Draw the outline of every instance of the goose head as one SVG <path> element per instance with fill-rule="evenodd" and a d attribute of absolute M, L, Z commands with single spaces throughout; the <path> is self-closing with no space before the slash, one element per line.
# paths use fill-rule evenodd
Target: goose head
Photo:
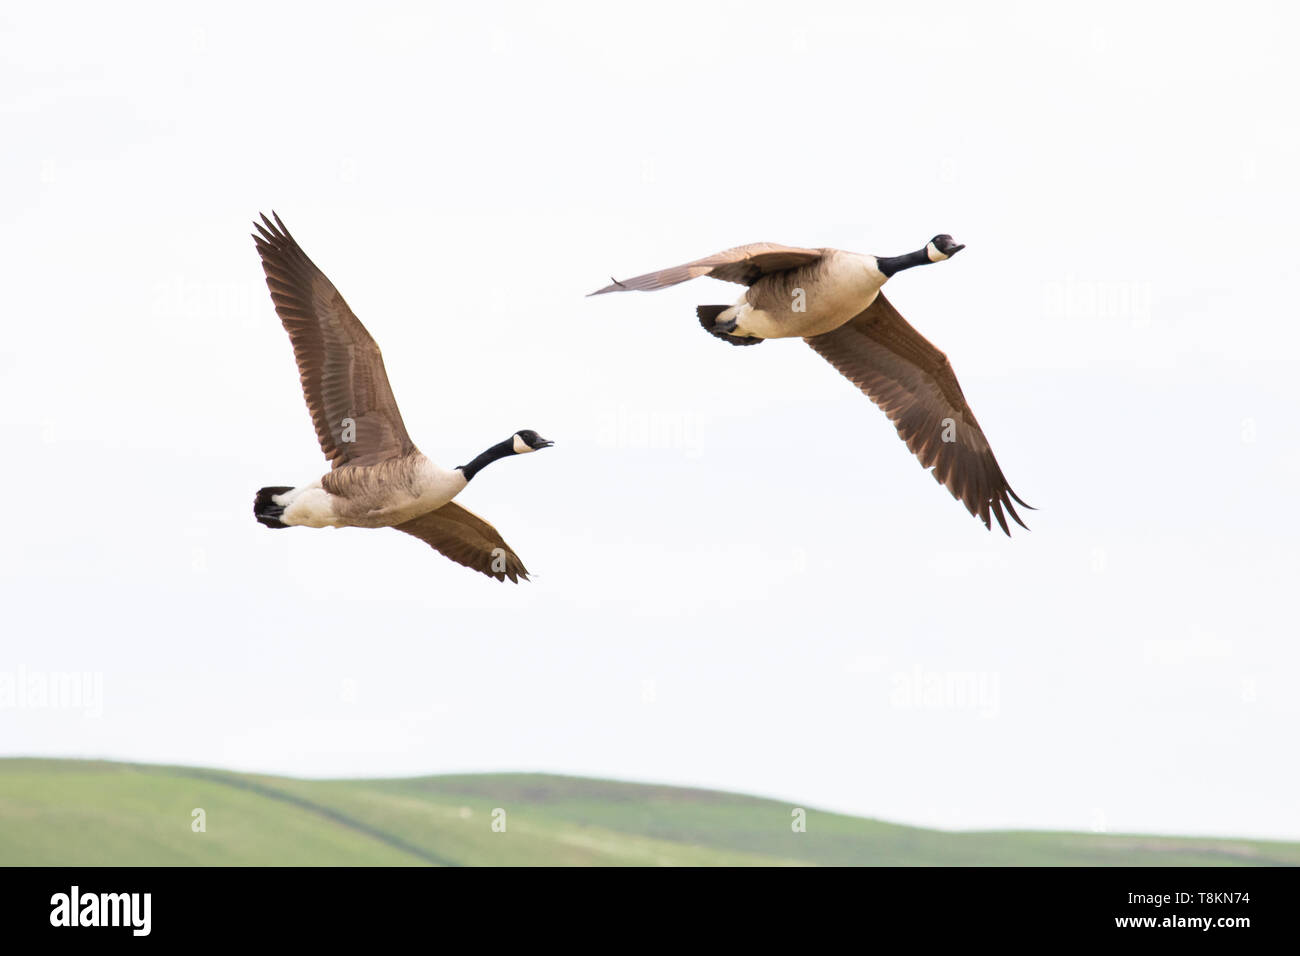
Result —
<path fill-rule="evenodd" d="M 964 248 L 964 244 L 956 243 L 950 235 L 946 234 L 935 235 L 927 244 L 925 250 L 931 262 L 942 261 L 951 257 Z"/>
<path fill-rule="evenodd" d="M 512 449 L 515 454 L 527 453 L 551 446 L 555 443 L 541 437 L 536 431 L 529 429 L 524 429 L 515 433 L 512 437 Z"/>

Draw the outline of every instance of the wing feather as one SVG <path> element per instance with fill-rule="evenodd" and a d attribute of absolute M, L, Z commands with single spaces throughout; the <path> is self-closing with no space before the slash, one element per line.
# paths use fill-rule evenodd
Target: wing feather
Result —
<path fill-rule="evenodd" d="M 528 580 L 528 572 L 521 560 L 491 524 L 453 501 L 438 509 L 394 527 L 424 541 L 453 561 L 501 581 L 508 579 L 516 583 Z"/>
<path fill-rule="evenodd" d="M 334 469 L 344 465 L 368 465 L 414 452 L 389 384 L 379 347 L 323 272 L 314 265 L 273 212 L 274 222 L 263 215 L 253 236 L 274 306 L 292 343 L 305 398 L 322 450 Z"/>
<path fill-rule="evenodd" d="M 1006 515 L 1025 528 L 1011 501 L 1030 507 L 1011 490 L 987 440 L 966 401 L 946 355 L 917 332 L 881 293 L 867 309 L 837 330 L 804 340 L 885 412 L 912 453 L 967 509 L 990 529 L 994 518 L 1005 533 L 1010 534 Z"/>
<path fill-rule="evenodd" d="M 639 290 L 644 291 L 660 289 L 681 283 L 697 277 L 707 276 L 744 285 L 751 285 L 763 275 L 794 269 L 815 262 L 823 256 L 825 250 L 791 247 L 773 243 L 759 242 L 732 248 L 698 260 L 624 280 L 613 280 L 611 284 L 589 295 L 597 295 L 619 291 Z"/>

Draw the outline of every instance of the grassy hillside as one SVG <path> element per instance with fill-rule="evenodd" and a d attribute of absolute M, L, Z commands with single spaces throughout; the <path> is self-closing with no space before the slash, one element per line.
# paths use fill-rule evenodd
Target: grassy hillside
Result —
<path fill-rule="evenodd" d="M 791 804 L 727 793 L 556 776 L 521 774 L 448 776 L 388 780 L 314 781 L 187 768 L 68 760 L 0 759 L 0 865 L 503 865 L 1053 865 L 1300 865 L 1300 845 L 1270 842 L 1035 832 L 944 833 L 808 809 L 806 833 L 791 832 Z M 206 832 L 191 831 L 193 808 L 206 811 Z M 505 833 L 491 829 L 495 808 L 505 809 Z"/>

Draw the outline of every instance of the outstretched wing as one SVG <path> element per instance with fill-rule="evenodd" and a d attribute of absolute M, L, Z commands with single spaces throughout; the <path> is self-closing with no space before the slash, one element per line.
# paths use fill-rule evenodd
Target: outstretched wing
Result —
<path fill-rule="evenodd" d="M 263 215 L 254 238 L 275 308 L 292 342 L 304 394 L 321 447 L 334 469 L 345 464 L 367 465 L 414 452 L 387 378 L 380 349 L 327 277 L 314 265 L 274 213 L 274 222 Z"/>
<path fill-rule="evenodd" d="M 522 562 L 491 524 L 453 501 L 437 509 L 395 527 L 426 542 L 451 560 L 501 581 L 507 578 L 516 583 L 521 579 L 528 581 L 528 572 Z"/>
<path fill-rule="evenodd" d="M 771 243 L 760 242 L 737 247 L 688 263 L 639 276 L 623 281 L 615 280 L 609 285 L 590 294 L 595 295 L 618 291 L 637 290 L 653 290 L 668 287 L 698 277 L 707 276 L 748 286 L 765 274 L 789 270 L 815 262 L 823 256 L 823 250 L 792 247 Z"/>
<path fill-rule="evenodd" d="M 1003 508 L 1024 528 L 1011 500 L 1029 508 L 1009 486 L 986 438 L 969 407 L 945 354 L 920 335 L 881 293 L 869 307 L 839 329 L 804 340 L 884 410 L 911 451 L 954 496 L 991 528 L 990 510 L 1004 532 L 1010 534 Z"/>

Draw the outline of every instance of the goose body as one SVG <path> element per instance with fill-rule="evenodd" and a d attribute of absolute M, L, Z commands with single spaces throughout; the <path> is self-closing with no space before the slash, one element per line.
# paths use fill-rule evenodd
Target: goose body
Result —
<path fill-rule="evenodd" d="M 454 470 L 437 465 L 418 450 L 409 437 L 387 379 L 379 348 L 325 275 L 308 258 L 278 218 L 262 217 L 254 237 L 275 308 L 292 342 L 305 398 L 323 451 L 332 469 L 316 480 L 297 487 L 264 487 L 255 496 L 254 515 L 266 527 L 391 527 L 419 538 L 456 562 L 500 580 L 527 580 L 528 571 L 490 523 L 452 501 L 484 466 L 506 457 L 531 452 L 553 444 L 525 428 Z"/>
<path fill-rule="evenodd" d="M 818 249 L 818 259 L 793 269 L 769 273 L 756 280 L 730 308 L 719 315 L 718 325 L 734 320 L 736 324 L 731 334 L 739 337 L 765 339 L 816 336 L 839 327 L 871 304 L 888 278 L 879 270 L 875 257 L 832 249 Z"/>
<path fill-rule="evenodd" d="M 321 527 L 393 527 L 448 504 L 469 482 L 460 471 L 442 468 L 417 451 L 401 458 L 387 460 L 371 466 L 333 471 L 311 483 L 279 496 L 284 512 L 279 521 L 290 526 Z"/>
<path fill-rule="evenodd" d="M 801 337 L 886 413 L 911 451 L 932 475 L 990 529 L 993 518 L 1009 536 L 1008 516 L 1025 528 L 1011 501 L 1028 508 L 1008 484 L 944 354 L 907 323 L 880 290 L 891 277 L 909 268 L 944 261 L 964 248 L 947 235 L 937 235 L 918 250 L 900 256 L 880 257 L 827 248 L 792 247 L 771 243 L 751 243 L 681 265 L 611 283 L 591 294 L 662 289 L 703 275 L 747 286 L 745 293 L 731 305 L 697 306 L 699 322 L 709 334 L 740 347 L 771 339 Z"/>

